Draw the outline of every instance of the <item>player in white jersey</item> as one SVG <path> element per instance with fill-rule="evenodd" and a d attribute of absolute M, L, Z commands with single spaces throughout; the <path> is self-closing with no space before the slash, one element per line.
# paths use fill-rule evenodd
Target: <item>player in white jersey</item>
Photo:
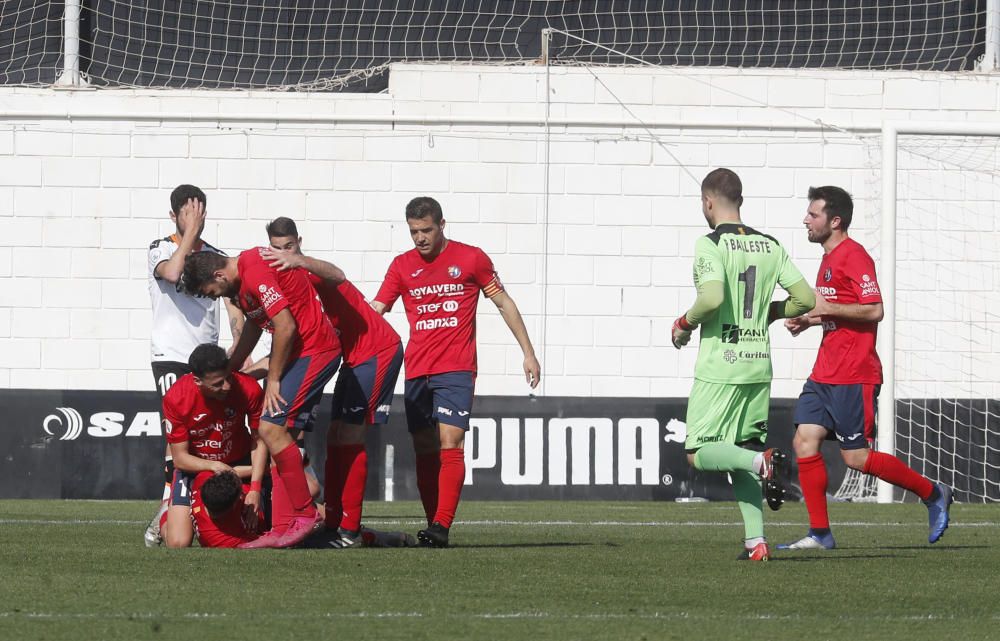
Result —
<path fill-rule="evenodd" d="M 157 389 L 162 399 L 174 382 L 189 371 L 188 360 L 195 347 L 204 343 L 217 343 L 219 338 L 219 311 L 218 302 L 206 297 L 193 297 L 184 292 L 180 282 L 185 256 L 192 252 L 207 251 L 224 254 L 201 239 L 206 217 L 206 196 L 199 187 L 183 184 L 174 189 L 170 197 L 171 210 L 169 215 L 176 227 L 175 234 L 151 242 L 148 255 L 148 288 L 152 306 L 151 365 Z M 145 542 L 149 547 L 159 544 L 159 518 L 169 502 L 173 473 L 173 464 L 168 445 L 166 446 L 164 471 L 165 487 L 159 511 L 146 529 Z M 245 316 L 227 300 L 226 304 L 234 341 L 240 336 Z"/>

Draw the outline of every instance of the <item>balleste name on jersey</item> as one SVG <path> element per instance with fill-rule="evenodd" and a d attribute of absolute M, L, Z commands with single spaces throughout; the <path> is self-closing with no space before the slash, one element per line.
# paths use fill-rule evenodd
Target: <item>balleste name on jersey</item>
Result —
<path fill-rule="evenodd" d="M 750 240 L 728 237 L 723 239 L 723 242 L 728 245 L 728 248 L 733 251 L 740 251 L 748 253 L 772 253 L 772 248 L 770 243 L 765 240 Z"/>
<path fill-rule="evenodd" d="M 413 288 L 409 290 L 409 295 L 414 298 L 421 298 L 430 295 L 457 295 L 464 292 L 464 284 L 460 283 L 443 283 Z"/>

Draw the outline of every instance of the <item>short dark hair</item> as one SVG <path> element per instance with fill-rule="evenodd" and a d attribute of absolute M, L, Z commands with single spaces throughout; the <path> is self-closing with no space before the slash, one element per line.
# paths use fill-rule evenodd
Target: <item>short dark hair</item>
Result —
<path fill-rule="evenodd" d="M 412 199 L 406 206 L 406 220 L 421 219 L 429 216 L 435 224 L 440 224 L 443 218 L 443 212 L 440 204 L 433 198 L 424 196 Z"/>
<path fill-rule="evenodd" d="M 740 207 L 743 201 L 742 192 L 742 184 L 740 179 L 736 173 L 729 169 L 725 168 L 718 168 L 706 175 L 701 184 L 701 190 L 703 194 L 707 193 L 711 193 L 721 197 L 733 203 L 736 207 Z"/>
<path fill-rule="evenodd" d="M 234 472 L 230 471 L 213 475 L 204 481 L 200 489 L 201 501 L 211 516 L 220 515 L 228 510 L 238 501 L 242 491 L 242 481 Z"/>
<path fill-rule="evenodd" d="M 266 225 L 266 231 L 269 237 L 299 237 L 296 224 L 293 220 L 287 217 L 278 217 Z"/>
<path fill-rule="evenodd" d="M 192 352 L 189 358 L 188 365 L 193 374 L 200 379 L 210 372 L 216 372 L 228 369 L 228 358 L 225 349 L 213 343 L 204 343 L 197 346 Z"/>
<path fill-rule="evenodd" d="M 829 220 L 835 216 L 841 219 L 840 230 L 847 231 L 852 221 L 853 213 L 853 201 L 851 195 L 844 189 L 834 186 L 823 186 L 819 187 L 809 187 L 808 198 L 810 202 L 822 199 L 825 203 L 823 210 Z"/>
<path fill-rule="evenodd" d="M 223 255 L 207 251 L 197 251 L 185 257 L 182 279 L 183 288 L 190 295 L 200 295 L 202 286 L 212 281 L 215 272 L 225 266 L 227 258 Z"/>
<path fill-rule="evenodd" d="M 198 200 L 203 204 L 207 206 L 207 199 L 205 194 L 201 189 L 196 186 L 188 184 L 181 184 L 172 191 L 170 198 L 171 210 L 176 215 L 180 213 L 181 208 L 189 199 L 194 198 Z"/>

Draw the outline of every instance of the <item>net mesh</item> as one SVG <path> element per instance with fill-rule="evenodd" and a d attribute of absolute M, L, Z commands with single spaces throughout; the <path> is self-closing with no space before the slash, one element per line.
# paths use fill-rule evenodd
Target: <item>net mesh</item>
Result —
<path fill-rule="evenodd" d="M 897 162 L 896 307 L 896 453 L 928 478 L 954 486 L 959 501 L 1000 501 L 1000 376 L 1000 216 L 997 204 L 1000 199 L 1000 138 L 907 135 L 899 137 Z"/>
<path fill-rule="evenodd" d="M 90 0 L 83 2 L 80 27 L 82 72 L 93 87 L 262 88 L 281 90 L 383 90 L 389 63 L 400 61 L 468 61 L 513 64 L 531 62 L 541 55 L 542 29 L 556 29 L 550 59 L 561 64 L 633 64 L 797 68 L 968 70 L 984 51 L 984 3 L 966 0 L 842 0 L 838 2 L 753 3 L 728 0 L 691 0 L 681 3 L 640 0 L 520 0 L 500 3 L 477 0 L 431 0 L 416 8 L 375 0 L 349 0 L 338 3 L 315 0 L 177 0 L 161 3 L 142 3 L 123 0 Z M 49 85 L 58 77 L 62 60 L 62 4 L 28 0 L 5 0 L 0 25 L 0 84 Z"/>

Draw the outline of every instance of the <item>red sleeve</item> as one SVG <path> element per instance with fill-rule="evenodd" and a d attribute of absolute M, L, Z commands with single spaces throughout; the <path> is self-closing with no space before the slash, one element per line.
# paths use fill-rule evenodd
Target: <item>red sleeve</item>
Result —
<path fill-rule="evenodd" d="M 860 304 L 873 304 L 882 302 L 880 291 L 876 275 L 874 262 L 866 252 L 858 251 L 850 262 L 850 268 L 846 271 L 852 286 Z"/>
<path fill-rule="evenodd" d="M 269 319 L 273 319 L 278 313 L 289 306 L 288 301 L 277 280 L 275 271 L 264 263 L 262 259 L 247 261 L 245 270 L 242 276 L 246 281 L 244 287 L 253 291 L 255 296 L 260 300 L 261 305 Z"/>
<path fill-rule="evenodd" d="M 476 247 L 474 261 L 473 276 L 475 281 L 487 298 L 491 298 L 504 291 L 504 287 L 497 274 L 492 261 L 486 253 Z"/>
<path fill-rule="evenodd" d="M 401 282 L 399 266 L 399 259 L 397 258 L 392 261 L 387 271 L 383 282 L 374 300 L 384 304 L 387 311 L 392 306 L 401 294 Z"/>
<path fill-rule="evenodd" d="M 264 394 L 263 390 L 257 382 L 248 376 L 241 376 L 240 379 L 244 388 L 247 400 L 247 404 L 246 413 L 248 426 L 252 431 L 258 429 L 262 411 Z"/>
<path fill-rule="evenodd" d="M 189 440 L 189 435 L 185 417 L 179 406 L 180 398 L 180 389 L 176 385 L 168 391 L 163 400 L 164 423 L 163 424 L 165 437 L 168 443 L 181 443 Z M 177 393 L 172 393 L 177 389 Z"/>

